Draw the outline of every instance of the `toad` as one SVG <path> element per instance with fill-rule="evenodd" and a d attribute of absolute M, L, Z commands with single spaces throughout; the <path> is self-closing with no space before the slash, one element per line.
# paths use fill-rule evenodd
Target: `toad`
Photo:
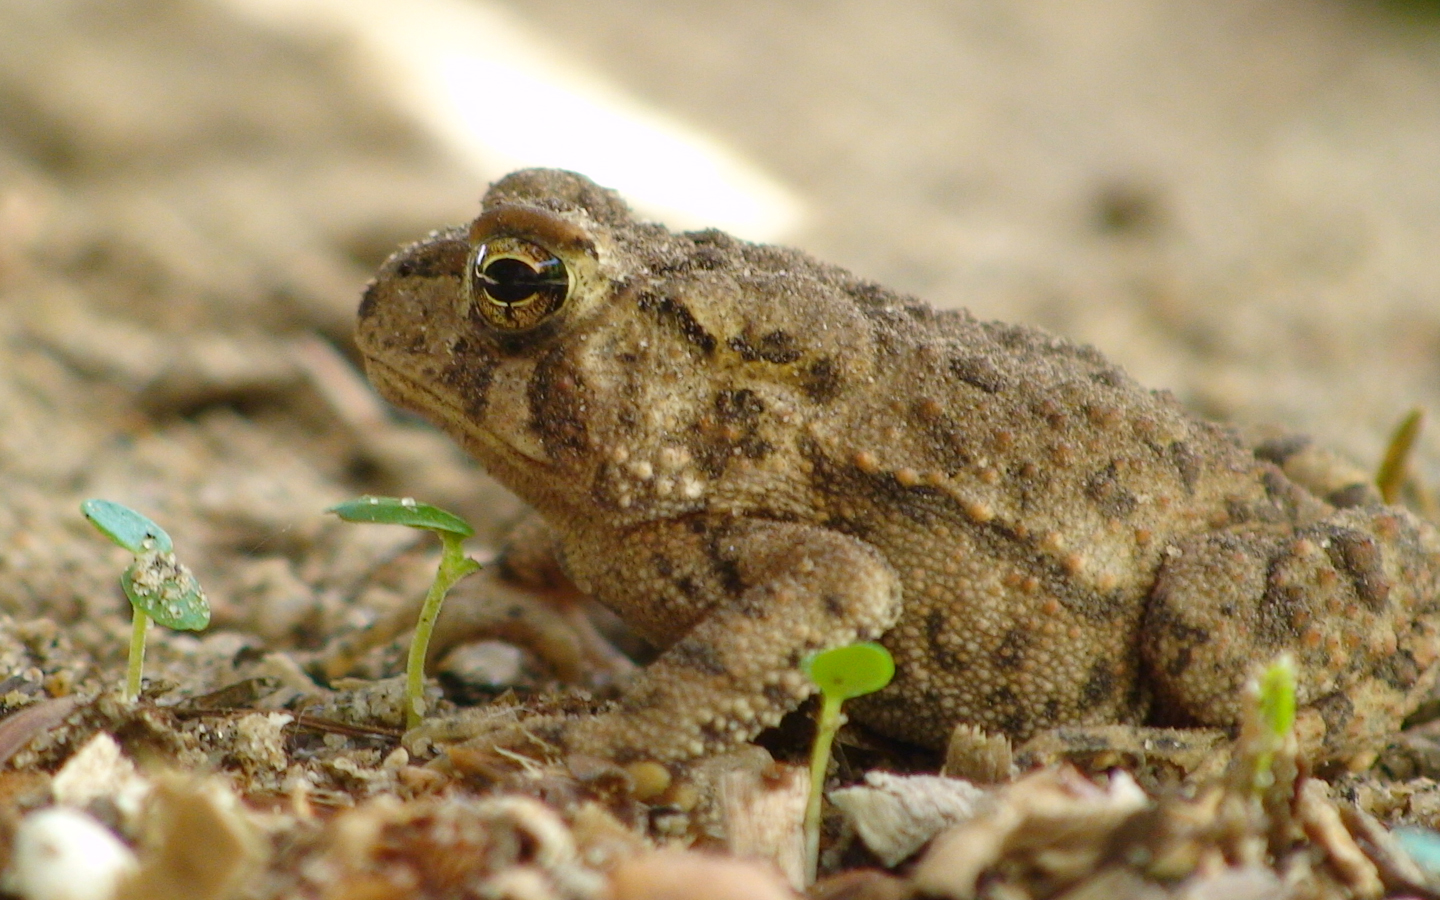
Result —
<path fill-rule="evenodd" d="M 514 582 L 548 566 L 609 608 L 661 651 L 603 711 L 536 724 L 560 749 L 618 759 L 684 760 L 748 741 L 812 692 L 801 665 L 809 653 L 857 641 L 878 640 L 894 654 L 897 675 L 888 688 L 849 706 L 853 718 L 896 738 L 941 748 L 957 722 L 1022 739 L 1062 725 L 1234 726 L 1251 667 L 1288 650 L 1297 659 L 1301 733 L 1318 759 L 1345 758 L 1391 732 L 1436 680 L 1440 542 L 1430 524 L 1382 502 L 1362 478 L 1349 479 L 1300 441 L 1244 442 L 1235 430 L 1193 417 L 1169 394 L 1145 389 L 1092 348 L 1025 326 L 978 321 L 964 311 L 938 310 L 791 249 L 747 243 L 714 230 L 679 233 L 636 219 L 618 195 L 568 171 L 523 170 L 491 186 L 478 219 L 403 248 L 386 261 L 359 306 L 358 340 L 371 381 L 385 397 L 441 426 L 535 511 L 523 539 L 489 576 Z"/>

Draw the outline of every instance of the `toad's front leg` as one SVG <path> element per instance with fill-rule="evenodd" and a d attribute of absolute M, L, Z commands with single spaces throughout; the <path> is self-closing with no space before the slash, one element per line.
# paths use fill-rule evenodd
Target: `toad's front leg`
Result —
<path fill-rule="evenodd" d="M 854 538 L 814 526 L 767 521 L 694 518 L 650 525 L 627 534 L 620 546 L 590 547 L 581 542 L 567 545 L 566 565 L 578 584 L 611 607 L 635 628 L 666 650 L 626 686 L 616 707 L 595 715 L 553 724 L 541 733 L 565 750 L 626 762 L 639 759 L 680 760 L 731 747 L 750 739 L 798 705 L 813 689 L 800 667 L 804 658 L 818 650 L 877 638 L 898 619 L 901 596 L 900 578 L 876 549 Z"/>

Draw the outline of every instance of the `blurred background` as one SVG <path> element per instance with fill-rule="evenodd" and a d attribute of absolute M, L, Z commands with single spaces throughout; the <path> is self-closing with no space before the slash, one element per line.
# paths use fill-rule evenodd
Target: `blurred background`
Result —
<path fill-rule="evenodd" d="M 367 277 L 394 246 L 474 215 L 486 184 L 516 165 L 567 165 L 621 190 L 647 214 L 684 228 L 715 224 L 754 239 L 789 243 L 934 303 L 1041 326 L 1096 345 L 1151 387 L 1166 387 L 1207 415 L 1307 432 L 1372 467 L 1398 418 L 1416 405 L 1440 412 L 1440 4 L 1341 0 L 874 0 L 685 2 L 678 0 L 391 0 L 0 0 L 0 544 L 6 609 L 32 611 L 61 597 L 84 608 L 90 562 L 71 502 L 98 493 L 158 512 L 195 534 L 202 566 L 230 592 L 229 621 L 264 631 L 242 598 L 289 596 L 309 620 L 339 615 L 322 586 L 339 562 L 314 563 L 329 533 L 315 511 L 361 488 L 412 493 L 492 522 L 514 511 L 442 440 L 379 407 L 348 367 L 350 317 Z M 1431 427 L 1416 452 L 1420 471 L 1440 480 L 1440 427 Z"/>

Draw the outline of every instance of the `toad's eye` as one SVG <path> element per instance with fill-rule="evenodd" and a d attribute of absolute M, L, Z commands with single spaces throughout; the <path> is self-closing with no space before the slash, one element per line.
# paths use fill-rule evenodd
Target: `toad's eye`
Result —
<path fill-rule="evenodd" d="M 470 290 L 475 310 L 495 329 L 511 332 L 523 331 L 535 327 L 560 309 L 570 293 L 571 279 L 565 263 L 556 255 L 538 244 L 513 237 L 497 237 L 481 245 L 475 253 L 470 272 Z"/>

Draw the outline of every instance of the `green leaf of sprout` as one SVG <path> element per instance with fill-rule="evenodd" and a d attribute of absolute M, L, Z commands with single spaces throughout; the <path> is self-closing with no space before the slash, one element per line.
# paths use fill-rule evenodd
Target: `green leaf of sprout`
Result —
<path fill-rule="evenodd" d="M 827 697 L 844 701 L 878 691 L 889 684 L 894 674 L 894 661 L 889 652 L 877 643 L 858 643 L 821 652 L 809 658 L 803 665 L 807 674 Z"/>
<path fill-rule="evenodd" d="M 81 504 L 81 512 L 95 528 L 116 544 L 137 555 L 153 550 L 165 553 L 173 552 L 173 544 L 168 534 L 157 524 L 137 511 L 116 502 L 100 499 L 88 499 Z"/>
<path fill-rule="evenodd" d="M 138 555 L 133 563 L 121 575 L 121 586 L 132 605 L 160 624 L 171 629 L 199 631 L 208 626 L 210 619 L 210 609 L 203 590 L 189 569 L 176 561 L 173 553 L 150 551 Z"/>
<path fill-rule="evenodd" d="M 1283 738 L 1293 728 L 1296 712 L 1296 678 L 1294 658 L 1288 654 L 1282 654 L 1277 660 L 1265 669 L 1260 678 L 1260 712 L 1264 723 L 1272 735 Z"/>
<path fill-rule="evenodd" d="M 365 496 L 335 505 L 326 510 L 349 522 L 403 525 L 466 537 L 474 535 L 474 529 L 460 517 L 439 508 L 407 498 L 379 497 Z"/>

